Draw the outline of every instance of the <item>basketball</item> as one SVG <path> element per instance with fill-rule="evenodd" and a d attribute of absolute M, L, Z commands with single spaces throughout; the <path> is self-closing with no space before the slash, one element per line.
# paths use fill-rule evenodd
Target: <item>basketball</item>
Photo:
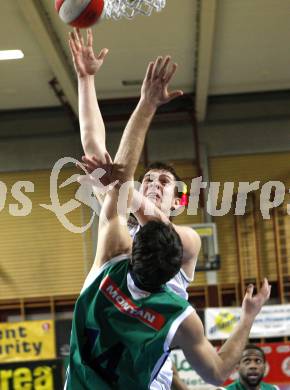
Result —
<path fill-rule="evenodd" d="M 77 28 L 86 28 L 91 26 L 95 24 L 101 16 L 104 8 L 104 0 L 55 0 L 55 7 L 60 17 L 63 22 Z"/>

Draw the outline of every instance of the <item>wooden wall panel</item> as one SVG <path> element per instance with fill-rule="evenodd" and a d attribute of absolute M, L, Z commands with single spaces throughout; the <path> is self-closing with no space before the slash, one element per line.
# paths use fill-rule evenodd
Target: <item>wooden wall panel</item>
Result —
<path fill-rule="evenodd" d="M 49 171 L 35 171 L 33 172 L 11 173 L 1 174 L 1 180 L 7 185 L 8 193 L 5 205 L 1 212 L 0 224 L 1 228 L 0 243 L 1 247 L 0 276 L 0 299 L 7 299 L 78 294 L 86 273 L 93 261 L 92 230 L 87 231 L 84 235 L 71 233 L 64 228 L 53 213 L 40 207 L 40 203 L 50 203 L 49 194 Z M 290 184 L 289 164 L 290 153 L 243 156 L 219 157 L 210 158 L 210 170 L 211 180 L 223 182 L 228 181 L 259 181 L 278 180 L 283 181 L 289 190 Z M 275 258 L 275 245 L 272 219 L 263 221 L 259 212 L 256 222 L 258 228 L 257 245 L 255 248 L 255 237 L 253 211 L 249 205 L 247 215 L 238 217 L 241 230 L 241 245 L 240 249 L 245 277 L 250 279 L 256 277 L 255 257 L 259 254 L 261 261 L 261 276 L 267 276 L 274 281 L 277 277 Z M 213 219 L 217 223 L 221 262 L 221 269 L 218 273 L 218 283 L 235 283 L 239 281 L 239 273 L 237 261 L 238 252 L 235 229 L 235 218 L 232 210 L 230 214 Z M 9 194 L 12 186 L 17 180 L 28 180 L 35 183 L 34 192 L 26 194 L 32 200 L 32 213 L 24 217 L 14 217 L 9 214 L 9 204 L 18 202 Z M 290 251 L 290 223 L 285 204 L 290 203 L 288 194 L 283 206 L 279 207 L 279 235 L 283 274 L 287 278 L 290 273 L 289 255 Z M 174 165 L 182 180 L 190 185 L 191 179 L 197 176 L 196 166 L 190 161 L 176 161 Z M 69 214 L 70 221 L 79 227 L 89 220 L 91 213 L 87 208 L 80 207 Z M 175 224 L 191 224 L 203 222 L 202 210 L 195 216 L 190 216 L 185 213 L 175 218 Z M 61 202 L 73 199 L 77 185 L 73 184 L 59 190 Z M 207 277 L 203 271 L 196 274 L 193 286 L 205 286 Z M 72 168 L 62 173 L 61 181 L 75 172 Z M 141 165 L 138 170 L 138 176 L 142 169 Z M 259 199 L 256 195 L 256 204 Z"/>
<path fill-rule="evenodd" d="M 9 212 L 9 204 L 19 203 L 8 193 L 5 207 L 1 212 L 0 226 L 1 230 L 0 243 L 1 247 L 0 276 L 0 299 L 26 297 L 34 297 L 70 294 L 78 294 L 85 277 L 83 235 L 72 233 L 63 227 L 54 213 L 39 206 L 41 203 L 50 204 L 49 189 L 49 171 L 34 171 L 32 172 L 10 173 L 1 174 L 1 180 L 5 182 L 10 192 L 12 184 L 19 180 L 28 180 L 34 183 L 35 187 L 33 193 L 26 193 L 32 202 L 32 210 L 29 215 L 21 217 L 11 216 Z M 61 203 L 73 198 L 78 184 L 73 183 L 59 191 Z M 81 226 L 83 222 L 82 213 L 82 206 L 67 215 L 69 219 L 73 224 Z M 75 171 L 71 169 L 62 172 L 59 179 L 61 183 Z"/>
<path fill-rule="evenodd" d="M 277 279 L 275 256 L 273 223 L 273 219 L 263 219 L 260 209 L 260 191 L 255 191 L 255 203 L 256 212 L 251 204 L 251 195 L 248 199 L 248 206 L 246 215 L 238 217 L 239 224 L 241 232 L 241 246 L 242 264 L 244 268 L 245 278 L 249 279 L 253 279 L 257 277 L 257 268 L 255 264 L 257 257 L 260 258 L 260 271 L 261 277 L 266 276 L 273 280 Z M 243 181 L 247 182 L 260 181 L 260 189 L 262 184 L 271 181 L 280 181 L 284 183 L 287 192 L 289 191 L 290 183 L 290 153 L 272 153 L 268 154 L 222 157 L 210 158 L 210 173 L 212 181 L 219 181 L 223 183 L 227 181 L 234 181 L 236 191 L 239 182 Z M 238 282 L 238 273 L 232 274 L 233 271 L 238 269 L 237 264 L 236 236 L 234 226 L 234 208 L 232 208 L 230 213 L 223 217 L 215 217 L 215 221 L 218 226 L 218 231 L 221 259 L 221 269 L 219 272 L 219 283 Z M 282 234 L 287 235 L 289 220 L 289 215 L 284 212 L 283 223 L 284 225 Z M 284 203 L 284 209 L 289 198 L 287 194 Z M 289 236 L 285 240 L 285 248 L 289 243 Z M 289 257 L 283 261 L 289 263 Z M 289 272 L 288 266 L 283 267 Z"/>

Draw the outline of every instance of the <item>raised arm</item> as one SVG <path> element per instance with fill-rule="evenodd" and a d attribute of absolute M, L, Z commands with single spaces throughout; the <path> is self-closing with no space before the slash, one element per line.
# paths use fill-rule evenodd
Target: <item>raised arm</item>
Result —
<path fill-rule="evenodd" d="M 253 297 L 253 285 L 248 286 L 242 305 L 242 313 L 240 321 L 231 335 L 220 350 L 217 352 L 204 335 L 204 330 L 201 322 L 199 318 L 196 314 L 192 314 L 188 318 L 184 320 L 177 332 L 173 342 L 181 347 L 187 359 L 191 365 L 205 381 L 217 386 L 221 385 L 228 377 L 240 359 L 248 338 L 254 320 L 263 305 L 269 298 L 271 289 L 266 278 L 258 294 Z"/>
<path fill-rule="evenodd" d="M 96 94 L 95 85 L 95 76 L 103 64 L 104 59 L 108 52 L 106 48 L 102 49 L 98 55 L 94 54 L 93 47 L 93 37 L 91 28 L 87 30 L 87 37 L 85 42 L 79 30 L 76 29 L 70 33 L 69 44 L 78 81 L 79 118 L 82 145 L 86 155 L 91 156 L 95 155 L 100 161 L 105 162 L 104 155 L 106 151 L 105 134 L 105 127 L 99 107 Z"/>
<path fill-rule="evenodd" d="M 125 165 L 128 178 L 132 178 L 136 169 L 144 143 L 145 137 L 152 119 L 158 107 L 170 101 L 176 97 L 182 95 L 182 91 L 178 90 L 168 92 L 168 86 L 177 68 L 177 64 L 171 62 L 171 58 L 167 56 L 164 58 L 158 57 L 155 62 L 150 62 L 141 88 L 141 96 L 138 104 L 127 124 L 123 134 L 119 148 L 114 161 Z"/>
<path fill-rule="evenodd" d="M 166 103 L 176 97 L 181 95 L 183 91 L 168 91 L 168 85 L 176 70 L 177 65 L 171 63 L 171 58 L 168 56 L 164 58 L 158 57 L 155 62 L 150 62 L 148 66 L 141 90 L 141 96 L 139 102 L 130 119 L 125 129 L 116 155 L 114 161 L 112 178 L 119 180 L 120 184 L 130 181 L 132 179 L 139 161 L 147 131 L 158 106 Z M 120 186 L 116 186 L 106 196 L 101 212 L 99 224 L 99 232 L 96 259 L 97 266 L 100 266 L 110 258 L 120 253 L 127 252 L 131 244 L 127 226 L 124 222 L 125 216 L 118 215 L 117 202 L 120 191 Z M 128 199 L 127 206 L 131 204 L 132 190 Z M 114 171 L 117 166 L 122 168 Z"/>

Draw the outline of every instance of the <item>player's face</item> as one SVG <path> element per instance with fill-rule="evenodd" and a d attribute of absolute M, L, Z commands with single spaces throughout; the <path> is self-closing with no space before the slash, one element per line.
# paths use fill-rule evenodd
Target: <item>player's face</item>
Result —
<path fill-rule="evenodd" d="M 265 363 L 262 355 L 260 351 L 254 349 L 244 350 L 239 366 L 239 373 L 241 381 L 243 384 L 251 388 L 259 385 L 263 378 L 265 370 Z"/>
<path fill-rule="evenodd" d="M 175 207 L 179 204 L 179 199 L 175 195 L 175 179 L 172 173 L 165 170 L 154 170 L 154 169 L 147 172 L 144 177 L 141 186 L 140 191 L 144 196 L 152 201 L 157 207 L 168 211 Z"/>

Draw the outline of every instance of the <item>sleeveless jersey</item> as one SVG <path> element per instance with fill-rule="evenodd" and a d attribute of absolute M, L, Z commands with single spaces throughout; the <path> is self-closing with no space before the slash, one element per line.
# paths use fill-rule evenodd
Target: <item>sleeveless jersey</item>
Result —
<path fill-rule="evenodd" d="M 180 271 L 170 280 L 166 283 L 167 286 L 178 295 L 183 298 L 187 300 L 188 298 L 187 288 L 194 278 L 194 271 L 190 279 L 182 269 L 180 269 Z M 136 235 L 140 228 L 140 225 L 135 225 L 130 227 L 129 228 L 129 232 L 132 239 L 134 239 L 135 235 Z"/>
<path fill-rule="evenodd" d="M 224 387 L 220 387 L 217 389 L 239 390 L 246 390 L 246 389 L 242 383 L 238 380 L 223 388 Z M 275 385 L 268 384 L 264 382 L 260 382 L 259 386 L 259 390 L 279 390 L 279 388 Z"/>
<path fill-rule="evenodd" d="M 93 389 L 107 390 L 111 389 L 142 390 L 149 389 L 151 383 L 157 375 L 161 366 L 168 355 L 171 342 L 179 325 L 193 310 L 189 303 L 174 294 L 168 287 L 163 286 L 159 292 L 152 294 L 141 290 L 137 295 L 130 292 L 128 282 L 130 275 L 128 269 L 129 264 L 128 258 L 124 259 L 117 258 L 113 259 L 98 270 L 97 276 L 93 280 L 93 273 L 89 274 L 81 294 L 76 303 L 73 322 L 71 341 L 70 361 L 66 389 L 71 390 L 89 390 Z"/>
<path fill-rule="evenodd" d="M 172 363 L 170 356 L 168 356 L 161 369 L 156 379 L 152 383 L 149 390 L 170 390 L 173 376 Z M 181 269 L 173 278 L 169 280 L 166 284 L 174 293 L 187 300 L 188 298 L 187 288 L 194 278 L 194 271 L 191 278 L 188 277 L 184 271 Z M 132 239 L 133 239 L 139 230 L 141 226 L 137 224 L 129 227 L 129 232 Z"/>

